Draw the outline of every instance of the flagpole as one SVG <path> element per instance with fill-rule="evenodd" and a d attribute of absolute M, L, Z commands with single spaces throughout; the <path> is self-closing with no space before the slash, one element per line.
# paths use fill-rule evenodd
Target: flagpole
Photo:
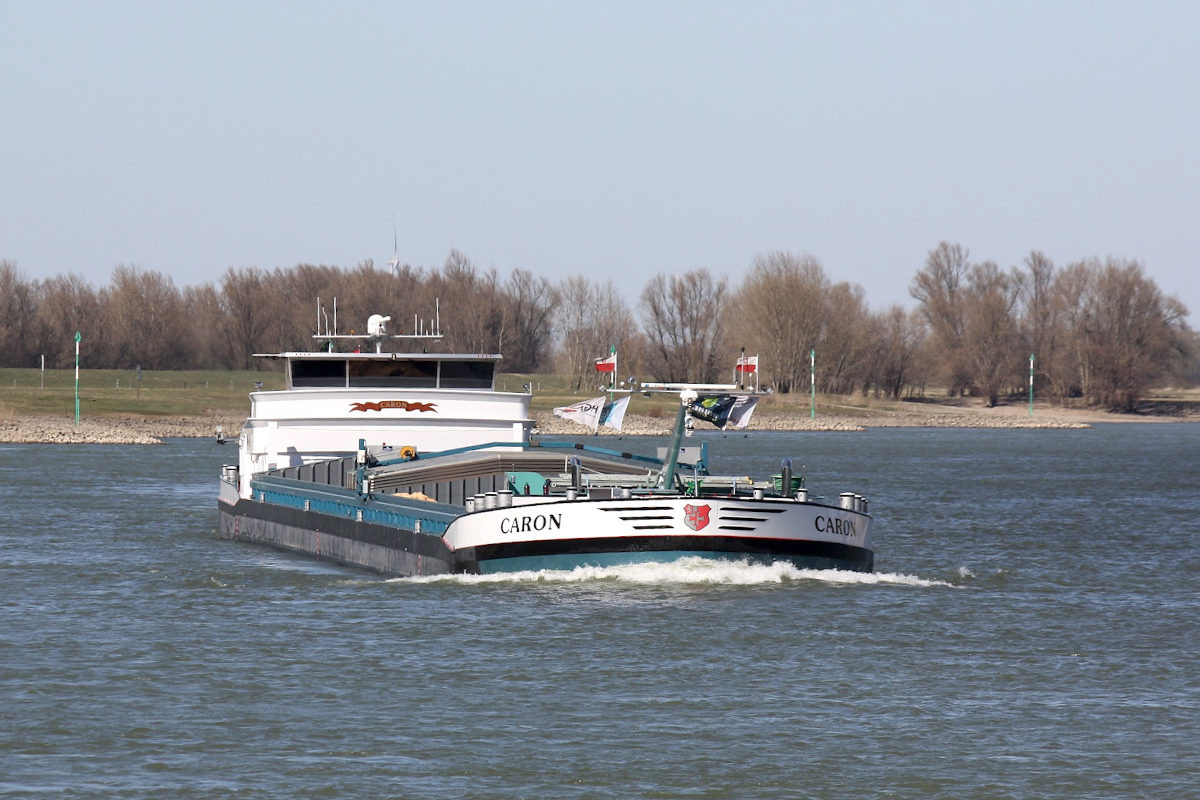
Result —
<path fill-rule="evenodd" d="M 612 403 L 615 389 L 615 378 L 618 373 L 617 360 L 617 352 L 615 346 L 610 346 L 610 354 L 613 360 L 613 370 L 610 377 L 609 398 L 609 403 Z"/>

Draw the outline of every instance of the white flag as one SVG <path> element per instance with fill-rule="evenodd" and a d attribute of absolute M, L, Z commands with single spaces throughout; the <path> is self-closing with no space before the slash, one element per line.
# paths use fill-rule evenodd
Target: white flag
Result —
<path fill-rule="evenodd" d="M 601 413 L 605 404 L 605 397 L 596 398 L 580 402 L 570 406 L 553 408 L 554 416 L 566 419 L 586 426 L 594 430 L 598 429 Z"/>
<path fill-rule="evenodd" d="M 623 420 L 630 398 L 628 395 L 620 399 L 605 405 L 601 417 L 601 423 L 618 431 L 622 429 Z"/>

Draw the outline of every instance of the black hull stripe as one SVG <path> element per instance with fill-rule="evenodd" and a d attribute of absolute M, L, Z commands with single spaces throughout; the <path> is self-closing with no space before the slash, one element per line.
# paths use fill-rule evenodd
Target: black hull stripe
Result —
<path fill-rule="evenodd" d="M 233 508 L 221 503 L 221 511 L 233 517 L 247 517 L 287 525 L 298 529 L 338 536 L 349 540 L 448 561 L 452 561 L 452 554 L 440 536 L 414 532 L 374 523 L 360 522 L 347 518 L 271 504 L 241 499 Z"/>
<path fill-rule="evenodd" d="M 554 555 L 582 555 L 617 552 L 663 552 L 680 551 L 713 552 L 759 556 L 809 557 L 833 559 L 856 565 L 869 571 L 873 564 L 873 553 L 869 549 L 842 544 L 815 541 L 768 539 L 734 536 L 646 535 L 639 536 L 549 540 L 505 543 L 474 547 L 473 557 L 462 551 L 456 552 L 455 556 L 467 562 L 519 557 L 540 557 Z"/>

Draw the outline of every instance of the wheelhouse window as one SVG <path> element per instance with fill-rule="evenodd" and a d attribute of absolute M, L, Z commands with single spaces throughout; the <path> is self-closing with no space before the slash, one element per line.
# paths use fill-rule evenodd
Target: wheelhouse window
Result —
<path fill-rule="evenodd" d="M 315 388 L 342 387 L 346 386 L 346 374 L 347 362 L 343 360 L 321 359 L 292 359 L 291 364 L 291 385 L 295 388 Z"/>
<path fill-rule="evenodd" d="M 443 361 L 441 367 L 441 387 L 453 389 L 482 389 L 489 390 L 493 388 L 495 363 L 490 361 Z"/>
<path fill-rule="evenodd" d="M 420 360 L 363 360 L 349 362 L 349 386 L 356 387 L 435 388 L 437 384 L 437 362 Z"/>
<path fill-rule="evenodd" d="M 436 388 L 474 390 L 490 390 L 494 388 L 495 363 L 491 361 L 467 361 L 437 360 L 421 358 L 389 359 L 352 357 L 347 359 L 319 358 L 290 358 L 291 386 L 295 388 Z"/>

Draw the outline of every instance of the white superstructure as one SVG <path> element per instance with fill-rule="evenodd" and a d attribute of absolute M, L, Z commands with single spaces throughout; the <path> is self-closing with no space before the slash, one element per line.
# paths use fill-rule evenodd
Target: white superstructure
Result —
<path fill-rule="evenodd" d="M 419 452 L 480 445 L 494 442 L 527 443 L 533 422 L 529 415 L 530 394 L 495 390 L 495 368 L 500 355 L 478 354 L 289 352 L 256 356 L 284 360 L 287 388 L 279 391 L 258 391 L 251 394 L 251 411 L 239 441 L 239 496 L 249 498 L 252 475 L 278 469 L 356 453 L 362 439 L 370 450 L 414 448 Z"/>

